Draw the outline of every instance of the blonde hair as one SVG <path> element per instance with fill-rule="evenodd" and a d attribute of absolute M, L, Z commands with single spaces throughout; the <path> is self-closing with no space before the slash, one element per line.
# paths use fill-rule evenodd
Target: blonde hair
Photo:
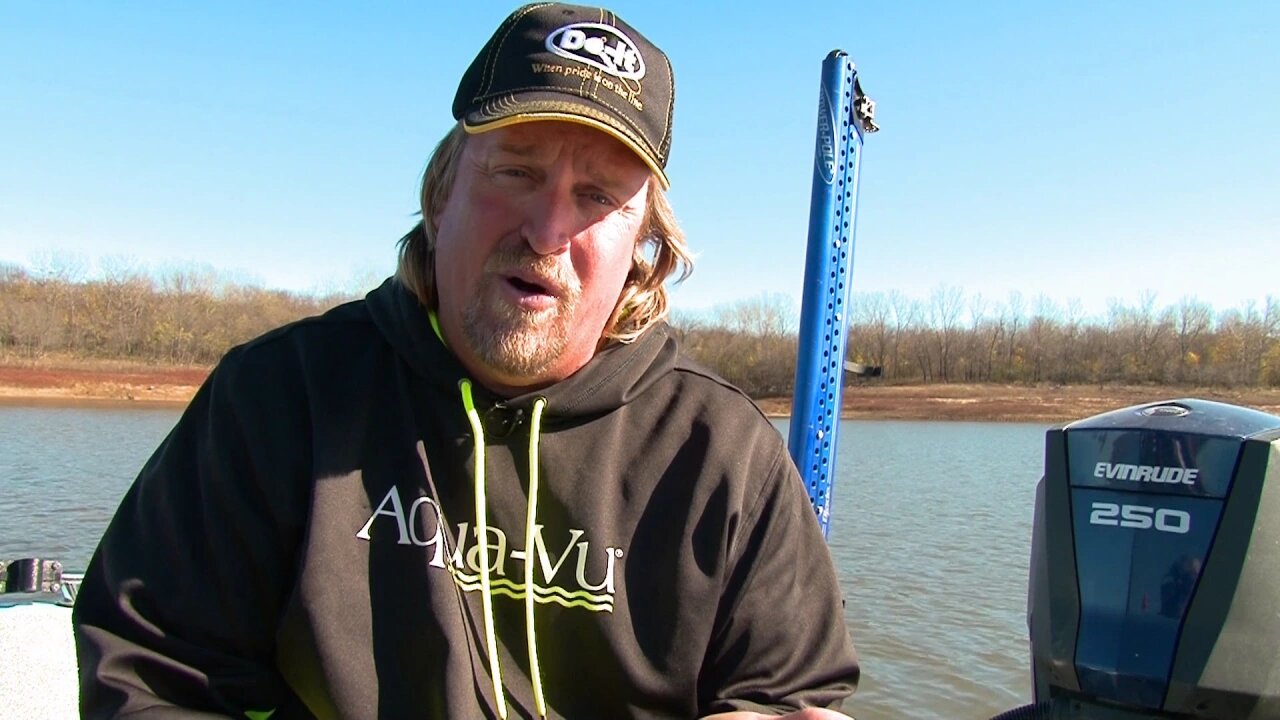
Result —
<path fill-rule="evenodd" d="M 644 226 L 634 248 L 632 265 L 612 314 L 601 337 L 603 341 L 631 342 L 653 325 L 664 319 L 670 311 L 666 281 L 675 275 L 675 283 L 684 280 L 692 272 L 693 260 L 686 241 L 660 183 L 655 176 L 649 185 Z M 420 197 L 422 220 L 399 241 L 397 278 L 413 292 L 425 307 L 436 310 L 438 300 L 435 290 L 435 228 L 430 220 L 447 202 L 467 138 L 461 124 L 456 124 L 436 146 L 424 172 Z"/>

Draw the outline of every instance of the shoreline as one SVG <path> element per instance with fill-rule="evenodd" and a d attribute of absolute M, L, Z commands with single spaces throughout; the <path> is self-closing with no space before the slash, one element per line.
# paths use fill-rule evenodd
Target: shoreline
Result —
<path fill-rule="evenodd" d="M 0 361 L 0 405 L 26 405 L 67 407 L 86 406 L 157 407 L 185 407 L 211 370 L 208 366 L 154 366 L 127 362 L 62 359 L 32 362 Z"/>
<path fill-rule="evenodd" d="M 1145 403 L 1191 397 L 1249 407 L 1280 416 L 1280 388 L 1229 389 L 1185 386 L 1093 385 L 1017 385 L 990 383 L 896 384 L 853 382 L 846 386 L 841 410 L 842 419 L 873 420 L 941 420 L 987 422 L 1035 422 L 1053 424 L 1076 420 L 1112 410 Z M 21 363 L 0 361 L 0 406 L 147 408 L 182 408 L 188 403 L 212 368 L 197 366 L 153 366 L 112 361 L 66 360 Z M 757 405 L 771 418 L 790 417 L 790 397 L 756 398 Z"/>

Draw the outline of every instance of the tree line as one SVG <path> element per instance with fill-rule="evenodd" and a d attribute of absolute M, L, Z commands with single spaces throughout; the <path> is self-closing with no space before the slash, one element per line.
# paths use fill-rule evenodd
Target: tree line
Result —
<path fill-rule="evenodd" d="M 997 304 L 954 287 L 942 287 L 924 301 L 897 293 L 857 293 L 851 298 L 847 359 L 876 369 L 878 382 L 898 383 L 1145 384 L 1234 388 L 1280 387 L 1280 299 L 1269 296 L 1262 302 L 1219 311 L 1194 298 L 1184 298 L 1169 306 L 1157 306 L 1155 293 L 1145 293 L 1134 305 L 1112 301 L 1102 317 L 1086 315 L 1077 301 L 1062 306 L 1042 296 L 1028 302 L 1017 292 Z M 691 354 L 755 397 L 791 395 L 798 343 L 794 320 L 799 315 L 786 297 L 762 297 L 721 308 L 708 318 L 677 318 L 675 325 Z"/>
<path fill-rule="evenodd" d="M 227 282 L 211 271 L 175 270 L 156 276 L 140 272 L 118 272 L 98 280 L 81 280 L 59 273 L 32 273 L 15 266 L 0 266 L 0 355 L 28 360 L 54 355 L 185 365 L 210 365 L 217 361 L 228 349 L 280 325 L 320 312 L 352 298 L 338 294 L 320 297 Z"/>
<path fill-rule="evenodd" d="M 1112 301 L 1102 317 L 1087 316 L 1076 301 L 1064 307 L 1042 296 L 1028 303 L 1019 292 L 1011 294 L 1007 302 L 990 305 L 980 297 L 967 297 L 958 287 L 936 289 L 927 302 L 907 298 L 898 293 L 870 294 L 855 298 L 850 343 L 857 360 L 881 367 L 888 380 L 926 382 L 993 382 L 1079 384 L 1123 383 L 1236 387 L 1280 387 L 1280 299 L 1268 296 L 1263 303 L 1218 311 L 1196 298 L 1185 297 L 1170 306 L 1157 306 L 1155 293 L 1147 292 L 1133 305 Z"/>
<path fill-rule="evenodd" d="M 1219 311 L 1191 297 L 1159 308 L 1151 292 L 1134 305 L 1113 302 L 1103 317 L 1086 316 L 1076 302 L 1063 307 L 1041 296 L 1029 302 L 1015 292 L 1005 302 L 993 303 L 946 286 L 922 301 L 896 292 L 855 294 L 851 303 L 848 359 L 880 369 L 880 383 L 965 382 L 1085 384 L 1134 383 L 1236 387 L 1280 387 L 1280 300 L 1269 296 L 1263 303 Z M 309 295 L 227 282 L 208 271 L 175 270 L 159 276 L 138 272 L 121 272 L 93 280 L 0 265 L 0 357 L 26 359 L 61 356 L 188 365 L 211 365 L 229 348 L 287 322 L 318 313 L 356 296 L 351 294 Z M 755 397 L 785 396 L 792 393 L 797 345 L 796 308 L 787 296 L 760 296 L 697 315 L 678 312 L 671 324 L 690 355 Z"/>

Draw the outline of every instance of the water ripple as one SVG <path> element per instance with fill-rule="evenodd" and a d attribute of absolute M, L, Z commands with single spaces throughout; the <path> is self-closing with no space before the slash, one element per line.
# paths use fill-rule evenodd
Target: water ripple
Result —
<path fill-rule="evenodd" d="M 172 409 L 60 408 L 0 406 L 0 559 L 35 557 L 60 560 L 67 569 L 83 570 L 118 503 L 142 465 L 176 421 L 180 412 Z"/>
<path fill-rule="evenodd" d="M 1034 487 L 1042 471 L 1044 426 L 1025 424 L 899 422 L 847 422 L 841 425 L 830 546 L 846 594 L 847 618 L 864 667 L 863 683 L 848 708 L 861 720 L 920 718 L 988 718 L 1029 701 L 1031 694 L 1025 609 Z"/>

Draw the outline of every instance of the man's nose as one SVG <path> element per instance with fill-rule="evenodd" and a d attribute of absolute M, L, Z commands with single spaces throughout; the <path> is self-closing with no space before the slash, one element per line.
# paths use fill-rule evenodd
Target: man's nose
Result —
<path fill-rule="evenodd" d="M 538 255 L 549 255 L 559 253 L 567 248 L 578 230 L 579 219 L 572 191 L 565 183 L 551 182 L 530 198 L 526 221 L 522 229 L 523 238 Z"/>

